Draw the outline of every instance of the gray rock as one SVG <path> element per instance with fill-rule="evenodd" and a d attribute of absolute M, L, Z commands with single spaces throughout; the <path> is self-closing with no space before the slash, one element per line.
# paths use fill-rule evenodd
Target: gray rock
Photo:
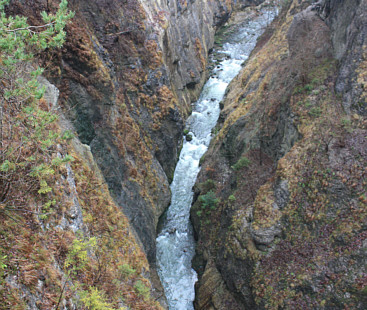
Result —
<path fill-rule="evenodd" d="M 58 106 L 59 91 L 55 85 L 51 84 L 48 80 L 41 76 L 38 79 L 39 83 L 46 88 L 45 91 L 43 98 L 49 103 L 52 108 L 57 108 Z"/>
<path fill-rule="evenodd" d="M 320 14 L 325 20 L 331 29 L 332 35 L 332 40 L 334 51 L 334 56 L 340 61 L 339 72 L 336 84 L 336 90 L 343 94 L 343 105 L 346 112 L 349 113 L 353 110 L 362 115 L 366 115 L 367 111 L 367 105 L 366 100 L 362 100 L 363 86 L 356 81 L 357 74 L 356 70 L 364 58 L 363 55 L 367 34 L 367 5 L 366 1 L 355 0 L 345 1 L 325 0 L 321 2 Z"/>
<path fill-rule="evenodd" d="M 286 206 L 289 200 L 290 192 L 289 194 L 288 185 L 288 181 L 286 180 L 278 180 L 278 181 L 275 186 L 274 191 L 275 199 L 277 207 L 281 210 Z"/>
<path fill-rule="evenodd" d="M 280 223 L 279 223 L 267 228 L 254 229 L 252 225 L 251 224 L 250 231 L 251 235 L 256 244 L 261 245 L 265 245 L 267 246 L 271 244 L 276 236 L 280 236 L 282 230 L 281 227 Z"/>

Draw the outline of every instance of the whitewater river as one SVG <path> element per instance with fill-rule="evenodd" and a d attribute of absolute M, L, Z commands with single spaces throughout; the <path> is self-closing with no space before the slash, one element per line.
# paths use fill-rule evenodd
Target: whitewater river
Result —
<path fill-rule="evenodd" d="M 211 138 L 211 130 L 216 125 L 220 112 L 219 103 L 223 98 L 227 87 L 231 80 L 238 74 L 242 67 L 242 63 L 247 59 L 251 51 L 255 46 L 258 37 L 266 26 L 274 17 L 276 12 L 273 8 L 262 11 L 256 19 L 243 23 L 221 48 L 224 57 L 213 71 L 211 76 L 205 85 L 199 99 L 195 104 L 192 114 L 186 123 L 192 137 L 191 141 L 184 140 L 183 145 L 175 171 L 173 181 L 171 185 L 172 199 L 162 230 L 157 238 L 157 250 L 158 272 L 165 291 L 170 310 L 194 310 L 193 303 L 195 296 L 194 285 L 197 280 L 197 275 L 190 265 L 195 252 L 195 243 L 189 217 L 193 196 L 192 189 L 200 169 L 198 163 L 208 148 Z"/>

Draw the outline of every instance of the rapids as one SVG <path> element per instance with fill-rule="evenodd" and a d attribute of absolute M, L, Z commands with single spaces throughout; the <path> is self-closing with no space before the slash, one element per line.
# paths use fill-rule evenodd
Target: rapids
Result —
<path fill-rule="evenodd" d="M 158 272 L 165 291 L 170 310 L 194 310 L 193 303 L 195 296 L 194 284 L 197 280 L 197 275 L 191 266 L 191 261 L 195 253 L 195 242 L 189 218 L 193 195 L 192 189 L 200 169 L 199 164 L 200 159 L 207 150 L 212 136 L 211 132 L 217 122 L 220 112 L 219 104 L 223 98 L 228 85 L 241 69 L 243 63 L 248 57 L 255 46 L 257 38 L 261 35 L 266 26 L 277 14 L 277 10 L 273 8 L 262 9 L 258 16 L 251 20 L 243 23 L 228 39 L 219 52 L 224 58 L 213 69 L 211 76 L 206 83 L 198 100 L 194 105 L 192 115 L 188 118 L 186 126 L 192 137 L 191 142 L 184 139 L 183 145 L 175 171 L 173 181 L 171 185 L 172 199 L 171 204 L 166 214 L 162 229 L 157 238 L 157 252 Z"/>

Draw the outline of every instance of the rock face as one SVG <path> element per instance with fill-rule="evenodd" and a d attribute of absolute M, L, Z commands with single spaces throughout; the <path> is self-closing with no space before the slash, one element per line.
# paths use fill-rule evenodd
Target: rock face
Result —
<path fill-rule="evenodd" d="M 351 110 L 365 116 L 366 114 L 366 92 L 363 86 L 366 80 L 364 63 L 366 50 L 365 52 L 367 30 L 367 26 L 365 22 L 366 18 L 366 11 L 367 5 L 365 1 L 321 1 L 319 9 L 322 15 L 332 30 L 332 39 L 335 57 L 342 62 L 339 71 L 338 79 L 336 83 L 336 90 L 343 95 L 343 106 L 347 111 Z"/>
<path fill-rule="evenodd" d="M 89 61 L 83 64 L 86 71 L 91 70 L 97 74 L 101 67 L 105 71 L 103 79 L 98 85 L 91 81 L 91 87 L 95 88 L 96 94 L 80 81 L 75 80 L 67 73 L 61 76 L 61 83 L 68 83 L 69 96 L 65 103 L 73 108 L 69 116 L 73 121 L 83 142 L 89 144 L 94 155 L 118 204 L 123 207 L 144 246 L 148 258 L 151 262 L 155 262 L 155 232 L 158 219 L 169 203 L 170 195 L 168 183 L 173 174 L 184 120 L 190 109 L 190 104 L 197 96 L 205 77 L 204 73 L 207 54 L 213 43 L 214 30 L 217 24 L 224 21 L 231 11 L 230 1 L 227 5 L 219 1 L 170 1 L 166 3 L 150 1 L 129 1 L 122 3 L 117 1 L 95 2 L 92 6 L 89 2 L 79 1 L 75 3 L 76 12 L 80 12 L 79 21 L 83 20 L 89 30 L 88 39 L 88 51 L 96 54 L 97 67 Z M 75 51 L 76 42 L 71 38 L 66 52 L 62 56 L 62 67 L 72 72 L 78 71 L 81 65 L 79 55 L 81 51 Z M 77 28 L 71 30 L 71 37 L 79 36 Z M 121 21 L 118 15 L 122 13 L 125 18 Z"/>
<path fill-rule="evenodd" d="M 298 1 L 294 0 L 284 6 L 279 16 L 260 38 L 256 47 L 240 74 L 231 84 L 223 106 L 218 131 L 205 157 L 195 190 L 197 198 L 212 190 L 220 200 L 216 210 L 201 213 L 201 199 L 197 199 L 190 213 L 198 241 L 194 266 L 200 277 L 197 287 L 196 309 L 366 309 L 366 265 L 365 242 L 366 236 L 366 139 L 365 97 L 366 81 L 366 1 Z"/>
<path fill-rule="evenodd" d="M 150 262 L 155 262 L 155 235 L 158 219 L 170 202 L 169 182 L 173 175 L 184 122 L 190 111 L 192 101 L 196 100 L 206 76 L 205 71 L 208 52 L 213 46 L 215 29 L 227 20 L 233 8 L 232 1 L 135 1 L 82 1 L 70 1 L 70 6 L 76 13 L 73 24 L 68 27 L 67 41 L 62 51 L 42 59 L 51 69 L 48 76 L 60 90 L 62 105 L 68 118 L 73 124 L 81 142 L 90 146 L 93 155 L 101 170 L 115 200 L 124 210 L 140 239 Z M 30 6 L 26 3 L 14 2 L 11 7 L 12 14 L 23 14 L 29 16 L 32 22 L 37 23 L 37 11 L 54 9 L 56 2 L 39 0 Z"/>

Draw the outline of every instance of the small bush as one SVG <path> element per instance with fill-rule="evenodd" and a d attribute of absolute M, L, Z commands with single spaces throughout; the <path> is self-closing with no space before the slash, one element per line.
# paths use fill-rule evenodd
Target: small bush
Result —
<path fill-rule="evenodd" d="M 134 274 L 135 274 L 136 270 L 128 265 L 129 264 L 123 264 L 119 266 L 118 269 L 121 275 L 125 280 Z"/>
<path fill-rule="evenodd" d="M 311 104 L 310 100 L 306 100 L 305 102 L 305 106 L 306 108 L 310 108 L 312 106 L 312 102 Z"/>
<path fill-rule="evenodd" d="M 74 138 L 75 137 L 73 133 L 69 130 L 68 130 L 64 131 L 64 132 L 62 136 L 62 139 L 65 140 L 70 140 Z"/>
<path fill-rule="evenodd" d="M 135 289 L 138 294 L 145 299 L 148 299 L 150 296 L 150 290 L 143 282 L 139 280 L 139 282 L 138 280 L 134 286 Z"/>
<path fill-rule="evenodd" d="M 0 285 L 5 281 L 4 277 L 6 269 L 7 269 L 7 263 L 6 265 L 7 257 L 7 256 L 2 254 L 0 251 Z"/>
<path fill-rule="evenodd" d="M 312 91 L 313 90 L 313 86 L 311 84 L 307 84 L 304 86 L 304 90 L 308 92 Z"/>
<path fill-rule="evenodd" d="M 241 157 L 236 163 L 236 164 L 231 167 L 233 170 L 237 171 L 244 167 L 248 167 L 251 163 L 251 161 L 246 157 Z"/>
<path fill-rule="evenodd" d="M 319 78 L 315 78 L 311 81 L 312 85 L 317 86 L 321 83 L 321 80 Z"/>
<path fill-rule="evenodd" d="M 321 108 L 317 107 L 313 107 L 309 112 L 309 115 L 316 117 L 320 116 L 322 112 Z"/>
<path fill-rule="evenodd" d="M 86 309 L 91 310 L 112 310 L 114 309 L 110 303 L 106 302 L 104 294 L 97 289 L 98 288 L 91 287 L 90 286 L 89 291 L 83 291 L 79 293 L 80 297 L 80 300 Z"/>
<path fill-rule="evenodd" d="M 353 130 L 352 131 L 352 126 L 351 126 L 352 124 L 350 120 L 345 118 L 344 117 L 341 121 L 341 125 L 347 132 L 351 133 Z"/>
<path fill-rule="evenodd" d="M 200 188 L 202 192 L 206 193 L 210 191 L 215 189 L 215 184 L 214 180 L 210 179 L 208 179 L 208 180 L 200 184 Z"/>
<path fill-rule="evenodd" d="M 218 198 L 217 199 L 215 194 L 212 190 L 210 191 L 204 195 L 202 195 L 199 197 L 199 201 L 201 202 L 203 208 L 206 208 L 215 209 L 220 200 Z"/>

